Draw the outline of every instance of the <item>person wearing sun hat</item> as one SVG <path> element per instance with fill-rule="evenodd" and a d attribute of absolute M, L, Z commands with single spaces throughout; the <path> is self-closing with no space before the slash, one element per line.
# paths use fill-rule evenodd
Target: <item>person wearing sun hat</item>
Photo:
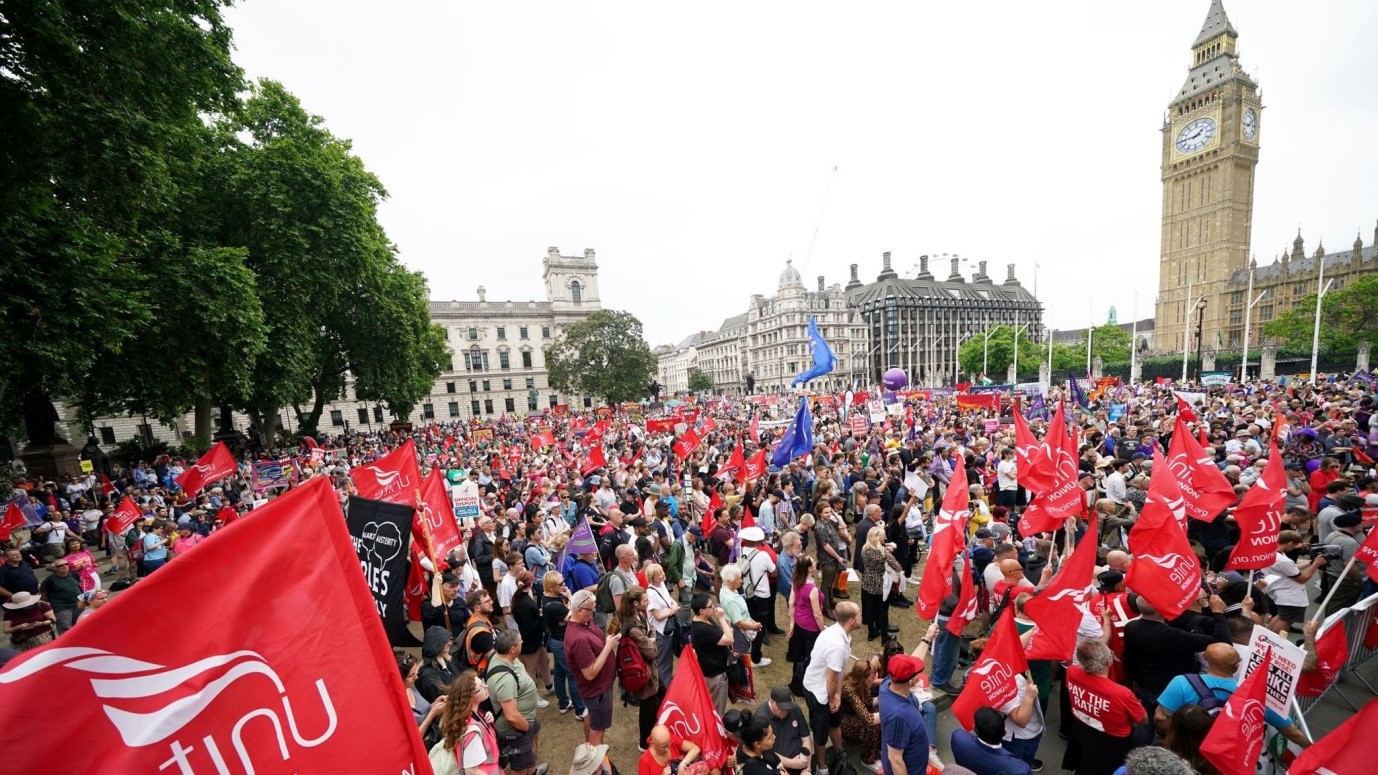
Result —
<path fill-rule="evenodd" d="M 55 613 L 50 605 L 42 601 L 38 595 L 25 591 L 21 591 L 14 594 L 3 606 L 3 632 L 8 635 L 14 648 L 19 651 L 26 651 L 51 642 L 55 637 L 53 628 L 57 621 Z"/>
<path fill-rule="evenodd" d="M 612 775 L 613 769 L 606 756 L 609 746 L 605 744 L 601 744 L 594 746 L 587 743 L 581 743 L 575 749 L 569 775 Z"/>

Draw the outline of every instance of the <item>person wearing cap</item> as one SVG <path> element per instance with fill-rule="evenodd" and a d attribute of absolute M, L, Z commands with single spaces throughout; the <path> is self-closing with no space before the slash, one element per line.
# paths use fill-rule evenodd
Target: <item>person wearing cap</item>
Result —
<path fill-rule="evenodd" d="M 882 682 L 879 691 L 879 702 L 881 721 L 881 744 L 880 757 L 884 775 L 919 775 L 927 771 L 930 754 L 930 741 L 926 723 L 918 701 L 911 692 L 913 682 L 925 668 L 923 660 L 908 654 L 899 654 L 890 658 L 886 666 L 887 676 Z"/>
<path fill-rule="evenodd" d="M 1325 611 L 1326 616 L 1358 602 L 1368 563 L 1359 561 L 1349 564 L 1359 548 L 1362 532 L 1362 520 L 1359 510 L 1345 512 L 1333 520 L 1334 529 L 1323 539 L 1323 544 L 1341 547 L 1341 556 L 1325 567 L 1325 574 L 1330 583 L 1339 585 L 1330 598 Z"/>
<path fill-rule="evenodd" d="M 758 722 L 770 725 L 774 731 L 775 739 L 773 750 L 780 759 L 781 766 L 792 775 L 797 775 L 809 769 L 810 761 L 813 756 L 813 742 L 803 713 L 796 703 L 789 688 L 784 686 L 775 686 L 771 691 L 768 700 L 757 708 L 754 715 Z"/>
<path fill-rule="evenodd" d="M 3 633 L 9 635 L 12 646 L 19 651 L 26 651 L 51 642 L 55 636 L 52 628 L 57 624 L 57 619 L 52 607 L 37 595 L 26 591 L 20 591 L 13 594 L 3 605 Z"/>
<path fill-rule="evenodd" d="M 769 631 L 774 621 L 774 600 L 770 575 L 777 572 L 778 565 L 766 543 L 768 537 L 760 527 L 748 527 L 739 532 L 742 543 L 741 560 L 744 578 L 742 591 L 751 617 Z M 761 646 L 765 638 L 765 632 L 760 632 L 753 643 L 753 662 L 761 664 Z M 784 633 L 776 628 L 778 634 Z"/>
<path fill-rule="evenodd" d="M 575 748 L 569 775 L 613 775 L 614 769 L 607 757 L 608 745 L 601 744 L 593 745 L 582 743 Z"/>

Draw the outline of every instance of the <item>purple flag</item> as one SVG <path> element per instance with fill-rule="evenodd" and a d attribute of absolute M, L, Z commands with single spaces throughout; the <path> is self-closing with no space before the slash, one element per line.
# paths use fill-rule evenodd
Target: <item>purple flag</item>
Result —
<path fill-rule="evenodd" d="M 1075 404 L 1083 409 L 1089 408 L 1089 401 L 1084 391 L 1081 387 L 1074 373 L 1069 373 L 1068 383 L 1071 394 Z"/>
<path fill-rule="evenodd" d="M 572 531 L 564 551 L 569 554 L 579 555 L 588 554 L 598 554 L 597 542 L 589 524 L 586 516 L 582 516 Z"/>
<path fill-rule="evenodd" d="M 1362 382 L 1369 385 L 1373 385 L 1377 381 L 1373 375 L 1367 370 L 1360 370 L 1354 373 L 1353 377 Z"/>
<path fill-rule="evenodd" d="M 1040 394 L 1033 397 L 1029 404 L 1028 410 L 1026 413 L 1026 419 L 1035 419 L 1050 420 L 1050 416 L 1044 395 Z"/>

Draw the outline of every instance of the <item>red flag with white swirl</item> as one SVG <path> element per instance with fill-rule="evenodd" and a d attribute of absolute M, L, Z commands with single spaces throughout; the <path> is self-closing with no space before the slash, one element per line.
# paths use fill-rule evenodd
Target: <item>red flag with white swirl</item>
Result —
<path fill-rule="evenodd" d="M 327 478 L 317 478 L 209 536 L 197 549 L 200 562 L 174 562 L 94 612 L 58 640 L 18 656 L 0 672 L 0 746 L 5 752 L 5 771 L 18 773 L 93 772 L 256 772 L 260 775 L 340 771 L 342 761 L 354 772 L 422 773 L 431 771 L 392 653 L 334 492 Z M 34 746 L 34 718 L 61 718 L 65 727 L 81 730 L 82 745 Z M 274 538 L 284 524 L 313 537 L 311 550 Z M 196 605 L 186 605 L 188 590 L 196 590 Z M 173 616 L 149 615 L 154 612 L 177 611 Z"/>
<path fill-rule="evenodd" d="M 700 748 L 702 759 L 713 769 L 721 768 L 727 760 L 729 752 L 726 742 L 726 730 L 710 696 L 694 649 L 690 646 L 683 649 L 673 678 L 662 701 L 657 723 L 666 726 L 673 735 L 692 742 Z"/>
<path fill-rule="evenodd" d="M 1267 678 L 1272 658 L 1271 649 L 1264 647 L 1265 651 L 1261 662 L 1248 673 L 1225 704 L 1199 748 L 1202 755 L 1224 775 L 1254 775 L 1267 730 L 1265 720 Z"/>
<path fill-rule="evenodd" d="M 349 474 L 359 497 L 410 506 L 414 505 L 422 483 L 414 440 L 408 439 L 395 450 L 371 462 L 354 467 Z"/>

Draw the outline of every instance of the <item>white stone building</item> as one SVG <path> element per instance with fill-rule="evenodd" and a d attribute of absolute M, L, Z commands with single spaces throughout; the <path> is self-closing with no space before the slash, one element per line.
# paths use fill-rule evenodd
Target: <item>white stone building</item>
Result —
<path fill-rule="evenodd" d="M 858 315 L 848 305 L 847 295 L 841 284 L 826 286 L 823 276 L 818 276 L 817 291 L 807 291 L 799 273 L 788 260 L 780 276 L 776 297 L 753 295 L 748 308 L 744 345 L 747 373 L 754 378 L 754 393 L 788 391 L 792 380 L 812 364 L 807 328 L 810 316 L 816 317 L 819 330 L 836 357 L 836 366 L 831 373 L 809 384 L 816 392 L 834 392 L 843 390 L 855 380 L 865 380 L 864 363 L 855 357 L 865 341 L 865 330 Z"/>
<path fill-rule="evenodd" d="M 705 333 L 697 348 L 697 366 L 711 377 L 715 391 L 722 394 L 741 395 L 745 393 L 746 358 L 744 345 L 748 315 L 744 313 L 727 318 L 716 331 Z"/>
<path fill-rule="evenodd" d="M 587 395 L 567 396 L 550 387 L 543 351 L 565 327 L 602 308 L 595 251 L 587 248 L 581 256 L 561 256 L 557 247 L 550 247 L 542 260 L 545 297 L 544 301 L 488 301 L 484 287 L 477 288 L 477 301 L 430 301 L 431 321 L 444 327 L 452 356 L 450 366 L 438 376 L 430 395 L 419 401 L 408 420 L 417 423 L 516 414 L 522 416 L 563 402 L 576 407 L 591 407 L 598 399 Z M 97 440 L 107 448 L 140 434 L 176 444 L 194 427 L 190 413 L 168 425 L 138 417 L 100 417 L 95 424 Z M 324 433 L 381 426 L 394 420 L 382 405 L 355 400 L 353 384 L 347 384 L 344 399 L 327 404 L 318 425 Z M 79 445 L 87 436 L 74 414 L 58 404 L 69 437 Z M 289 407 L 280 413 L 279 424 L 289 431 L 295 427 L 295 416 Z M 247 417 L 236 414 L 236 425 L 243 430 L 247 425 Z"/>
<path fill-rule="evenodd" d="M 698 345 L 708 332 L 700 332 L 691 335 L 674 346 L 666 345 L 657 348 L 653 352 L 657 357 L 657 379 L 661 386 L 661 395 L 664 397 L 688 391 L 689 373 L 695 368 L 700 368 L 698 358 Z"/>

